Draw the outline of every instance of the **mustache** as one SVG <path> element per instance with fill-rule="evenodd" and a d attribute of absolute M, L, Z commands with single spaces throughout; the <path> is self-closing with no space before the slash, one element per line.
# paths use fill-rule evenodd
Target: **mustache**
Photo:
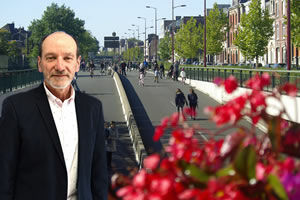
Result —
<path fill-rule="evenodd" d="M 63 71 L 53 71 L 55 72 L 51 73 L 51 76 L 64 75 L 69 77 L 70 75 L 67 73 Z"/>

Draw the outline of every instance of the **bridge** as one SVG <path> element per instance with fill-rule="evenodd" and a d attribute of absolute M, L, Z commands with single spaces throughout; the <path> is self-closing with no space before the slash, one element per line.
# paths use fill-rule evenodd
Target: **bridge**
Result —
<path fill-rule="evenodd" d="M 89 72 L 79 71 L 77 81 L 80 91 L 86 93 L 95 97 L 102 101 L 105 121 L 116 121 L 119 129 L 120 137 L 117 144 L 117 153 L 113 155 L 112 173 L 119 172 L 126 174 L 133 168 L 141 166 L 144 157 L 153 152 L 163 152 L 164 147 L 168 144 L 170 133 L 168 132 L 161 138 L 159 142 L 154 142 L 152 139 L 155 127 L 160 124 L 161 118 L 168 116 L 177 111 L 175 104 L 175 93 L 178 87 L 187 95 L 188 91 L 191 86 L 197 89 L 197 84 L 194 84 L 191 79 L 185 84 L 179 81 L 174 81 L 170 79 L 160 79 L 158 83 L 154 83 L 154 76 L 150 69 L 147 73 L 144 86 L 138 85 L 138 71 L 128 71 L 126 76 L 119 75 L 115 72 L 113 76 L 101 74 L 97 69 L 93 78 L 89 76 Z M 201 92 L 204 89 L 194 90 L 198 96 L 198 115 L 196 120 L 187 119 L 188 125 L 198 124 L 204 128 L 214 132 L 217 128 L 202 111 L 207 106 L 215 106 L 222 102 L 215 100 L 205 93 Z M 0 93 L 0 111 L 4 98 L 12 94 L 25 91 L 40 84 L 41 80 L 36 74 L 31 80 L 29 84 L 22 84 L 19 86 L 13 86 L 2 89 L 2 93 Z M 189 69 L 188 74 L 189 78 L 193 78 L 198 80 L 211 78 L 211 72 L 197 71 L 193 69 Z M 200 140 L 205 141 L 211 136 L 206 133 L 199 132 L 197 136 Z M 228 132 L 221 133 L 216 137 L 224 137 Z M 241 123 L 248 124 L 246 120 Z M 258 132 L 263 133 L 259 129 Z"/>

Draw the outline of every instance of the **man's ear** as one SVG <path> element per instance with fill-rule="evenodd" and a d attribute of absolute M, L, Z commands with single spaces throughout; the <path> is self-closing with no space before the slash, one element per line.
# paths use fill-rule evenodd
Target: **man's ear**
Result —
<path fill-rule="evenodd" d="M 38 63 L 38 68 L 39 72 L 43 72 L 41 65 L 41 58 L 42 57 L 38 56 L 38 61 L 37 65 Z"/>
<path fill-rule="evenodd" d="M 80 56 L 77 58 L 76 67 L 75 71 L 78 72 L 80 68 L 81 58 L 81 56 Z"/>

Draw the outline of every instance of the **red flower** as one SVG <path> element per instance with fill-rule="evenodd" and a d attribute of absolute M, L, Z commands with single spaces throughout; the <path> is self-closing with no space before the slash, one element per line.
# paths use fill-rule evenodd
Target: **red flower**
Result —
<path fill-rule="evenodd" d="M 218 86 L 222 86 L 220 85 L 224 84 L 224 80 L 222 78 L 218 77 L 216 78 L 215 78 L 213 82 Z"/>
<path fill-rule="evenodd" d="M 147 174 L 145 170 L 146 169 L 142 169 L 139 173 L 134 176 L 133 181 L 133 186 L 139 188 L 143 188 L 146 184 L 146 178 Z"/>
<path fill-rule="evenodd" d="M 287 94 L 288 95 L 294 97 L 298 96 L 297 95 L 297 88 L 295 84 L 287 83 L 282 86 L 283 92 L 284 90 Z"/>
<path fill-rule="evenodd" d="M 257 74 L 246 82 L 246 86 L 247 86 L 254 90 L 262 90 L 265 86 L 269 85 L 270 81 L 270 77 L 268 73 L 263 73 L 262 77 L 261 75 L 260 77 L 258 73 Z"/>
<path fill-rule="evenodd" d="M 152 170 L 152 171 L 157 168 L 158 165 L 160 161 L 160 157 L 159 154 L 153 154 L 144 159 L 143 164 L 144 164 L 144 168 Z"/>
<path fill-rule="evenodd" d="M 266 98 L 263 92 L 257 91 L 258 90 L 253 90 L 251 96 L 250 94 L 250 99 L 251 109 L 254 113 L 258 111 L 258 108 L 262 107 L 264 109 L 266 106 L 265 98 Z"/>
<path fill-rule="evenodd" d="M 158 141 L 160 139 L 164 132 L 164 127 L 162 126 L 157 126 L 155 130 L 155 132 L 153 138 L 154 141 Z"/>
<path fill-rule="evenodd" d="M 236 78 L 232 75 L 230 75 L 225 81 L 224 83 L 226 92 L 229 93 L 231 93 L 237 88 L 238 84 Z"/>

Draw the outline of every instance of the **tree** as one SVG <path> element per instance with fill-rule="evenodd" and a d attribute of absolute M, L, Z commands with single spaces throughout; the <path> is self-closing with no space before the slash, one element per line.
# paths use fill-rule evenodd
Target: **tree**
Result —
<path fill-rule="evenodd" d="M 10 34 L 7 30 L 3 29 L 0 29 L 0 55 L 6 55 L 12 58 L 16 58 L 17 56 L 21 55 L 21 48 L 19 48 L 16 41 L 12 40 L 10 40 Z"/>
<path fill-rule="evenodd" d="M 159 44 L 158 50 L 159 48 L 158 54 L 160 58 L 160 59 L 165 61 L 170 59 L 171 58 L 172 50 L 170 34 L 171 33 L 167 32 L 164 37 L 165 38 L 160 39 Z"/>
<path fill-rule="evenodd" d="M 9 37 L 9 33 L 8 31 L 4 29 L 0 29 L 0 55 L 7 55 L 8 53 L 8 45 Z"/>
<path fill-rule="evenodd" d="M 187 21 L 187 23 L 182 25 L 175 37 L 175 48 L 176 52 L 180 57 L 185 58 L 195 58 L 199 55 L 199 51 L 202 45 L 202 35 L 203 28 L 199 25 L 197 28 L 197 23 L 195 19 L 192 17 L 191 19 Z"/>
<path fill-rule="evenodd" d="M 207 29 L 207 54 L 214 56 L 222 52 L 223 48 L 223 42 L 225 41 L 226 37 L 224 36 L 227 30 L 228 24 L 228 19 L 226 15 L 223 11 L 218 8 L 217 3 L 215 3 L 212 10 L 210 11 L 208 16 L 207 17 L 206 25 Z"/>
<path fill-rule="evenodd" d="M 300 21 L 300 5 L 299 0 L 292 0 L 291 3 L 291 35 L 291 39 L 293 43 L 296 47 L 300 47 L 300 25 L 299 27 Z"/>
<path fill-rule="evenodd" d="M 30 41 L 33 45 L 31 53 L 31 56 L 36 57 L 38 54 L 38 46 L 42 37 L 53 32 L 58 31 L 63 31 L 71 35 L 78 41 L 80 49 L 80 53 L 85 56 L 87 55 L 89 51 L 97 52 L 99 48 L 98 42 L 84 27 L 85 22 L 79 18 L 75 18 L 75 13 L 70 8 L 66 8 L 63 4 L 60 8 L 57 4 L 53 3 L 48 7 L 47 7 L 41 19 L 36 19 L 31 22 L 29 29 L 32 33 L 31 38 L 30 36 Z"/>
<path fill-rule="evenodd" d="M 241 23 L 238 29 L 238 33 L 236 39 L 233 43 L 239 48 L 243 55 L 251 59 L 256 59 L 256 66 L 258 66 L 258 57 L 264 55 L 266 51 L 266 48 L 270 39 L 274 35 L 273 26 L 273 21 L 270 17 L 268 9 L 262 10 L 261 5 L 261 0 L 252 0 L 249 6 L 249 14 L 243 14 L 241 19 Z"/>

